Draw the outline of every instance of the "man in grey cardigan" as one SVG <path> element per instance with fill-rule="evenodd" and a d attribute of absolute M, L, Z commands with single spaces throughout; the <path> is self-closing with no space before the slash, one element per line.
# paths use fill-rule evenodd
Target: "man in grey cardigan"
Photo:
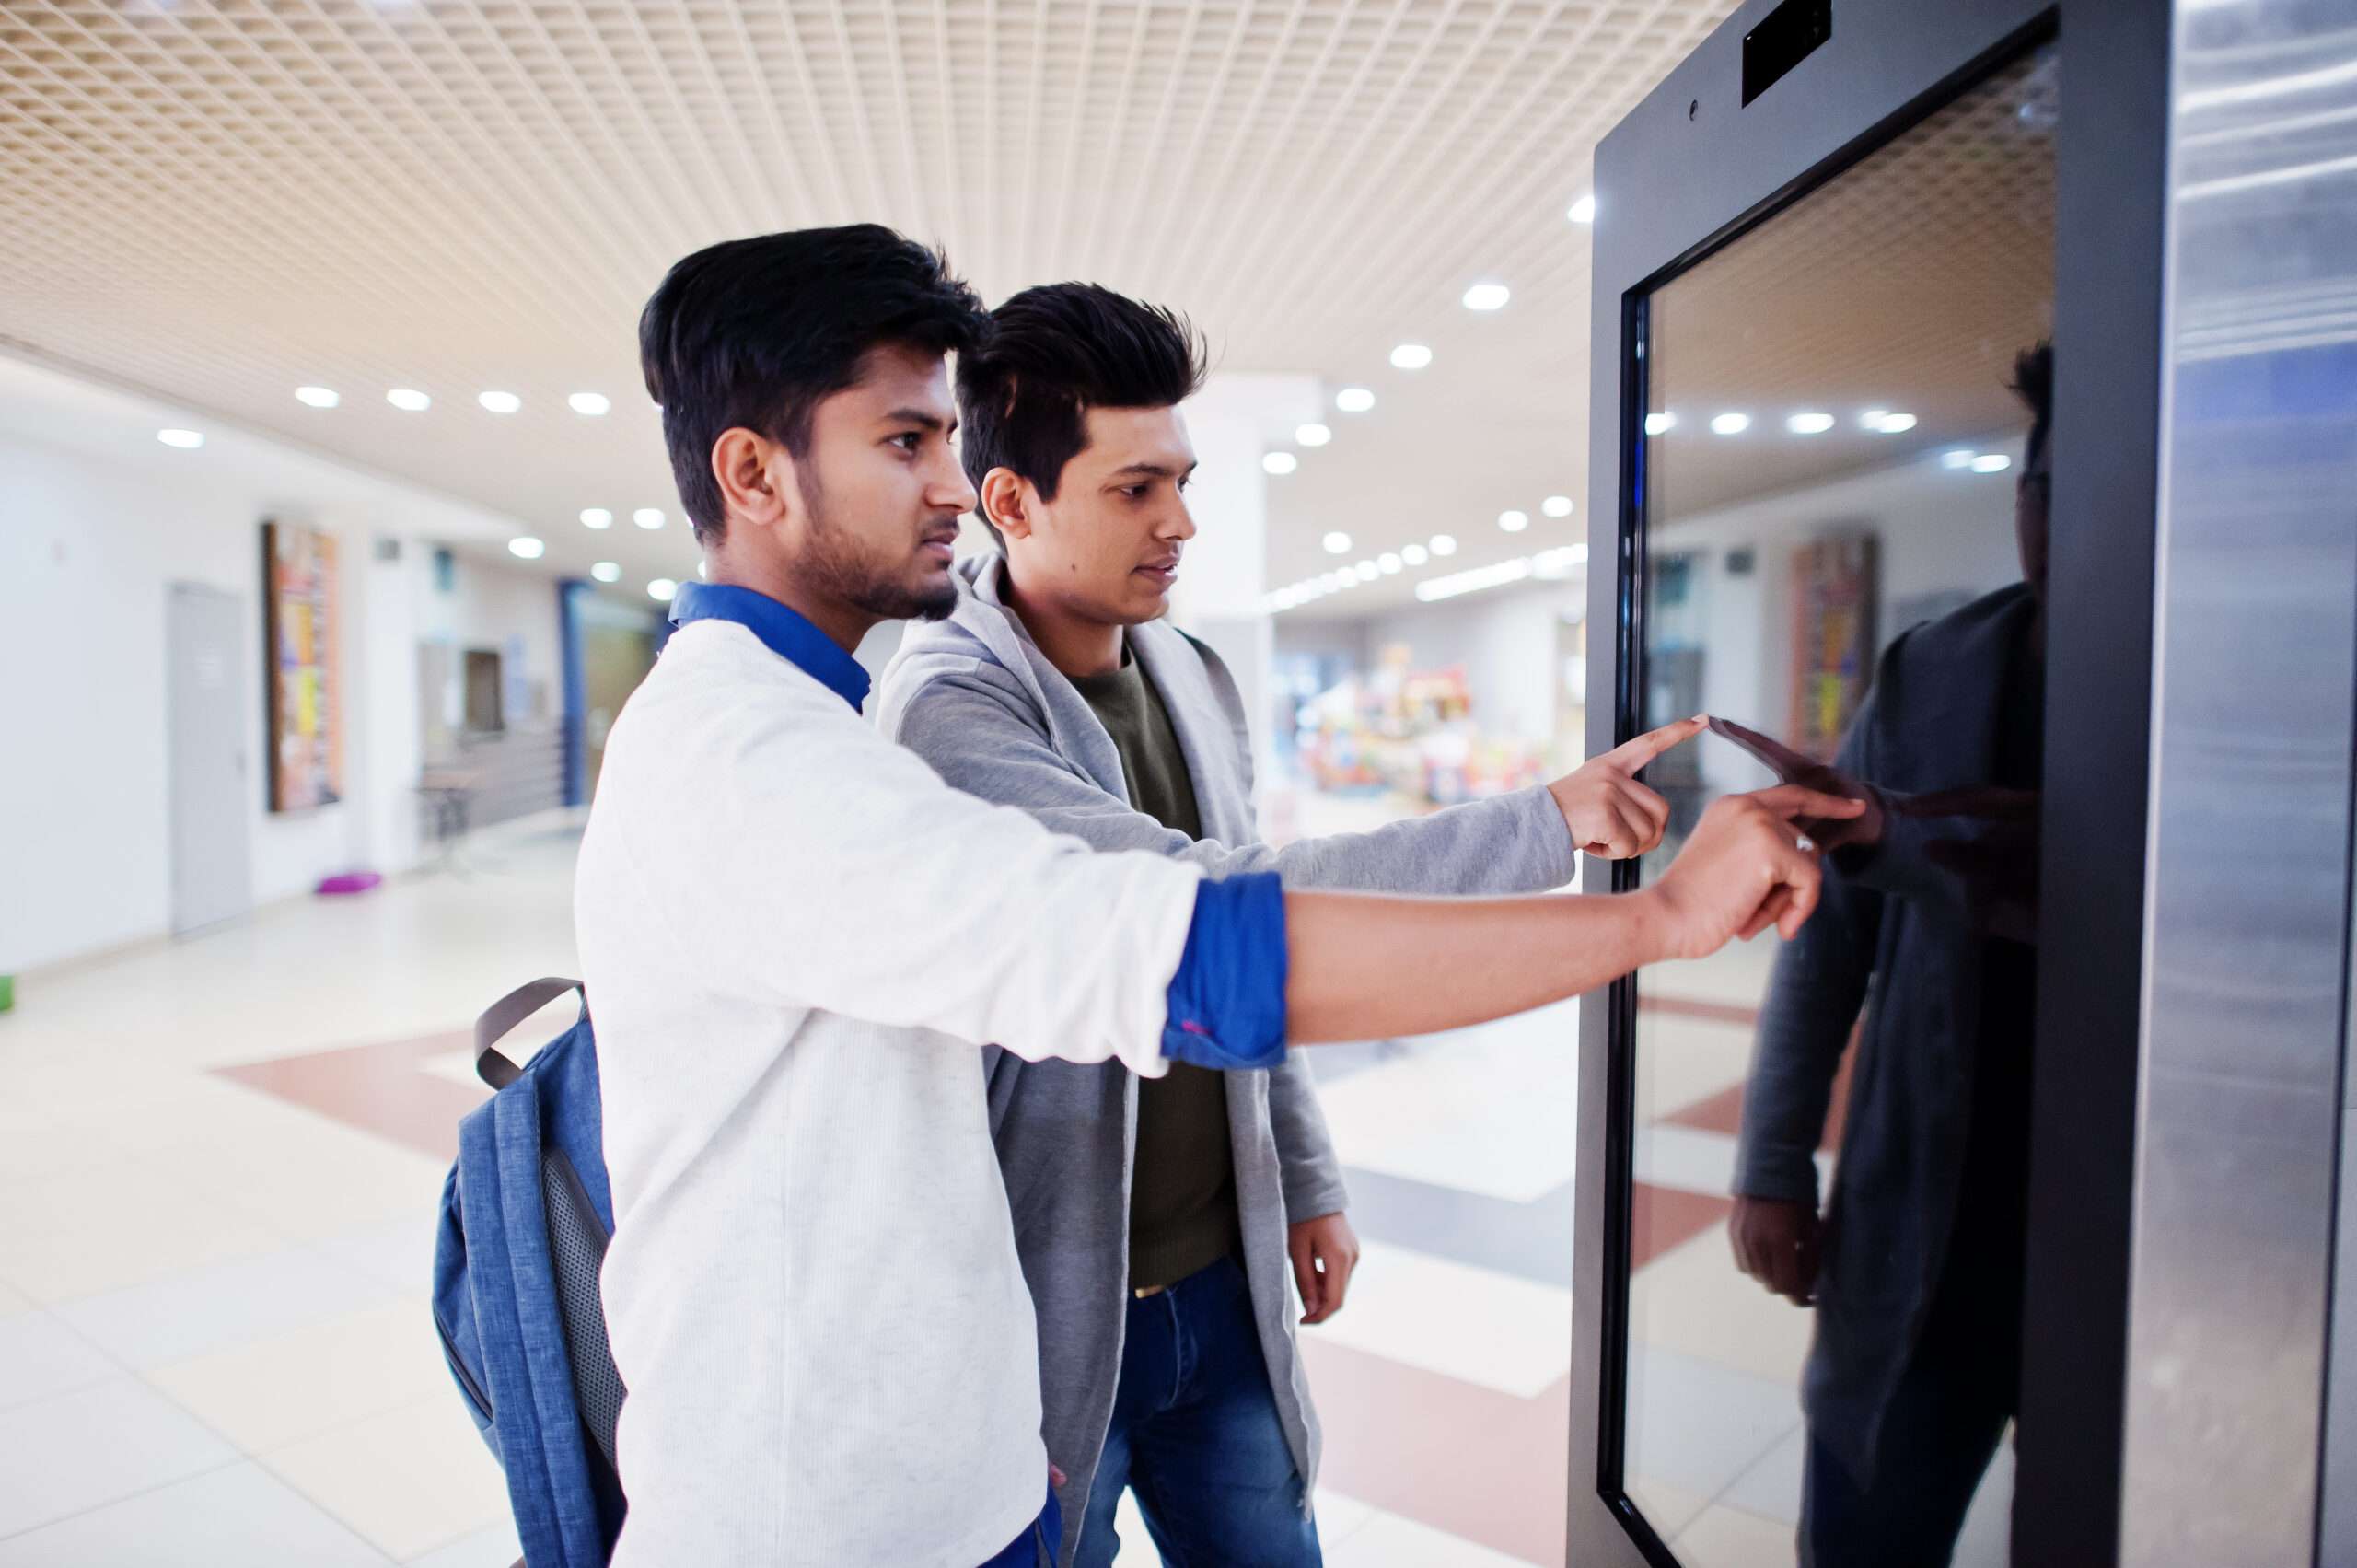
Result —
<path fill-rule="evenodd" d="M 1216 655 L 1161 621 L 1185 542 L 1195 531 L 1182 493 L 1194 460 L 1178 409 L 1204 374 L 1200 343 L 1181 319 L 1086 285 L 1026 290 L 997 309 L 991 342 L 958 363 L 964 462 L 1003 552 L 963 563 L 958 606 L 946 621 L 913 624 L 883 681 L 878 723 L 960 790 L 1016 807 L 1103 850 L 1150 849 L 1195 860 L 1217 875 L 1274 868 L 1289 887 L 1461 895 L 1544 890 L 1570 881 L 1578 850 L 1619 858 L 1657 843 L 1668 808 L 1632 776 L 1652 756 L 1697 732 L 1699 719 L 1656 731 L 1551 784 L 1361 834 L 1303 842 L 1280 852 L 1256 842 L 1247 720 L 1234 682 Z M 1128 1486 L 1169 1561 L 1295 1566 L 1320 1562 L 1311 1503 L 1320 1437 L 1294 1339 L 1286 1263 L 1312 1323 L 1340 1307 L 1357 1253 L 1340 1172 L 1306 1067 L 1297 1055 L 1268 1074 L 1172 1074 L 1151 1084 L 1120 1068 L 1030 1062 L 991 1051 L 988 1109 L 1039 1324 L 1047 1447 L 1064 1475 L 1062 1562 L 1100 1568 L 1115 1556 L 1114 1505 Z"/>

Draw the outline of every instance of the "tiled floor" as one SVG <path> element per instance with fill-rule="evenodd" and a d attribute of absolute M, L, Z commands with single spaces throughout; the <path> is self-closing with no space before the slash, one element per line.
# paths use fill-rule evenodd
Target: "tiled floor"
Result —
<path fill-rule="evenodd" d="M 498 1473 L 451 1389 L 425 1311 L 435 1203 L 459 1112 L 475 1101 L 462 1031 L 481 1005 L 523 979 L 570 969 L 569 834 L 544 828 L 480 847 L 470 874 L 401 880 L 364 899 L 280 906 L 221 933 L 21 981 L 16 1013 L 0 1017 L 0 1568 L 142 1564 L 505 1567 L 517 1556 Z M 1319 1524 L 1334 1568 L 1560 1564 L 1566 1487 L 1575 1005 L 1448 1037 L 1319 1052 L 1315 1061 L 1367 1252 L 1343 1314 L 1304 1338 L 1328 1437 Z M 1726 1096 L 1740 1080 L 1766 951 L 1743 948 L 1722 961 L 1661 971 L 1647 987 L 1632 1365 L 1634 1490 L 1689 1568 L 1763 1568 L 1790 1562 L 1800 1472 L 1795 1384 L 1807 1319 L 1733 1272 L 1723 1232 L 1733 1126 Z M 1982 1507 L 1960 1562 L 2002 1562 L 2002 1508 Z M 1155 1560 L 1133 1510 L 1122 1527 L 1126 1568 Z M 524 1038 L 553 1034 L 562 1006 Z"/>

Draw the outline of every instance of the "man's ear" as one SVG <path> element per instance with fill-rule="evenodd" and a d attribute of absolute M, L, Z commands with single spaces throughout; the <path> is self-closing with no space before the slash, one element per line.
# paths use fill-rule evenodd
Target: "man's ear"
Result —
<path fill-rule="evenodd" d="M 1034 528 L 1025 482 L 1010 469 L 1003 466 L 992 469 L 982 480 L 979 501 L 983 517 L 1004 535 L 1010 538 L 1028 539 Z"/>
<path fill-rule="evenodd" d="M 717 436 L 711 453 L 712 470 L 722 495 L 726 515 L 760 527 L 774 527 L 785 519 L 788 495 L 793 483 L 792 459 L 780 444 L 745 427 L 732 427 Z"/>

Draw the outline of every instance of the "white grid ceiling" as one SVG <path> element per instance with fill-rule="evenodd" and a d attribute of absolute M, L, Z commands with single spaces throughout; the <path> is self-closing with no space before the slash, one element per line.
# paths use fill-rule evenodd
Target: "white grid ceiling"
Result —
<path fill-rule="evenodd" d="M 1211 332 L 1225 368 L 1302 371 L 1376 385 L 1384 401 L 1277 487 L 1271 580 L 1319 565 L 1316 535 L 1339 523 L 1378 550 L 1515 504 L 1580 488 L 1588 247 L 1563 210 L 1585 188 L 1595 141 L 1730 9 L 1729 0 L 1091 3 L 1087 0 L 627 4 L 577 0 L 0 0 L 0 339 L 493 506 L 546 534 L 559 567 L 606 555 L 675 575 L 690 558 L 683 528 L 633 538 L 632 507 L 675 505 L 632 352 L 634 313 L 668 262 L 712 239 L 766 229 L 873 218 L 941 242 L 989 298 L 1043 279 L 1083 276 L 1189 310 Z M 1515 302 L 1496 320 L 1469 318 L 1457 297 L 1477 277 L 1508 282 Z M 1433 343 L 1441 358 L 1411 384 L 1383 362 L 1400 337 Z M 604 390 L 617 410 L 602 423 L 563 410 L 571 390 Z M 502 419 L 474 406 L 482 388 L 519 392 L 526 411 Z M 294 402 L 297 383 L 337 388 L 344 405 L 327 413 Z M 407 416 L 382 401 L 396 385 L 431 392 L 433 411 Z M 622 526 L 590 535 L 573 518 L 591 505 L 613 508 Z"/>

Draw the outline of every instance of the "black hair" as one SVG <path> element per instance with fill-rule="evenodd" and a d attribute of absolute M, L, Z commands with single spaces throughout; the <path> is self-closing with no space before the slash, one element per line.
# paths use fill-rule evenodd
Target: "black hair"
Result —
<path fill-rule="evenodd" d="M 2033 421 L 2026 449 L 2025 469 L 2035 467 L 2051 437 L 2053 354 L 2051 341 L 2042 341 L 2016 355 L 2010 388 L 2031 412 Z"/>
<path fill-rule="evenodd" d="M 950 272 L 944 256 L 879 225 L 790 231 L 722 242 L 677 261 L 644 308 L 639 321 L 640 354 L 648 392 L 662 408 L 665 436 L 681 501 L 700 543 L 723 535 L 726 511 L 710 457 L 719 435 L 740 425 L 779 441 L 798 458 L 807 453 L 814 409 L 823 399 L 855 384 L 869 352 L 885 344 L 906 344 L 941 354 L 970 351 L 990 328 L 980 296 Z"/>
<path fill-rule="evenodd" d="M 1029 288 L 1010 297 L 992 313 L 992 331 L 983 346 L 960 355 L 957 375 L 964 468 L 979 496 L 985 475 L 1002 466 L 1032 483 L 1044 500 L 1054 500 L 1065 465 L 1086 447 L 1085 412 L 1091 408 L 1142 409 L 1176 406 L 1200 389 L 1207 370 L 1203 339 L 1186 318 L 1164 307 L 1149 306 L 1093 284 L 1063 283 Z M 981 519 L 1003 548 L 1004 543 L 984 513 Z"/>

